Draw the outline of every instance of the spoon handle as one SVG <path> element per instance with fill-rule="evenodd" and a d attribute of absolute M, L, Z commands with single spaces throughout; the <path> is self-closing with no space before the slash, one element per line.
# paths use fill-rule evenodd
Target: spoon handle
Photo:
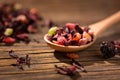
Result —
<path fill-rule="evenodd" d="M 94 34 L 97 38 L 98 35 L 109 27 L 110 27 L 114 24 L 120 21 L 120 11 L 117 12 L 109 17 L 107 17 L 107 18 L 96 23 L 92 24 L 89 26 L 94 33 Z"/>

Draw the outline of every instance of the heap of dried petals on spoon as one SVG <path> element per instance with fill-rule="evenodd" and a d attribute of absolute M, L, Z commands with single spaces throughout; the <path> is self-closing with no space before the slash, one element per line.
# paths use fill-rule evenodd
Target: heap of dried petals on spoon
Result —
<path fill-rule="evenodd" d="M 49 41 L 51 41 L 51 42 L 59 45 L 68 46 L 78 46 L 87 44 L 93 41 L 94 36 L 92 31 L 87 27 L 81 27 L 77 24 L 71 23 L 67 23 L 65 26 L 65 27 L 60 28 L 56 27 L 52 27 L 48 32 L 48 36 L 47 36 Z"/>

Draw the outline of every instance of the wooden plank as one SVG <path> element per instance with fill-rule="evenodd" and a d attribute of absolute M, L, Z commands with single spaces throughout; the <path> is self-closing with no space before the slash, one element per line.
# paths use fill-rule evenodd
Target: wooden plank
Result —
<path fill-rule="evenodd" d="M 69 80 L 73 80 L 68 76 L 58 74 L 57 75 L 55 71 L 46 71 L 44 72 L 30 73 L 23 74 L 19 74 L 11 75 L 13 74 L 9 75 L 11 74 L 6 75 L 2 75 L 1 74 L 0 79 L 5 80 L 13 79 L 22 80 L 20 79 L 25 80 L 23 79 L 28 80 L 30 80 L 37 79 L 35 80 L 39 79 L 43 79 L 48 80 L 46 79 L 53 80 L 53 79 L 56 80 L 62 79 Z M 101 79 L 106 80 L 104 79 L 109 80 L 115 80 L 120 78 L 119 73 L 120 75 L 120 70 L 112 70 L 110 71 L 106 71 L 92 72 L 85 73 L 79 72 L 81 73 L 77 74 L 76 79 L 77 77 L 77 80 L 81 79 L 80 80 L 82 79 L 85 80 L 89 80 L 87 79 L 92 80 L 97 80 Z M 82 77 L 80 77 L 81 74 Z"/>

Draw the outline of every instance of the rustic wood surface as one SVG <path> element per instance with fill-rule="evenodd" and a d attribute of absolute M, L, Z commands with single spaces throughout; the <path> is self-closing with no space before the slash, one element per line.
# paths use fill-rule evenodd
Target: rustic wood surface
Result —
<path fill-rule="evenodd" d="M 114 25 L 105 32 L 102 33 L 104 34 L 99 35 L 99 39 L 91 46 L 83 51 L 79 51 L 80 58 L 76 60 L 81 62 L 85 67 L 88 72 L 89 73 L 85 73 L 80 71 L 76 76 L 72 77 L 71 77 L 64 75 L 57 74 L 55 70 L 54 71 L 54 66 L 55 64 L 59 65 L 63 65 L 70 66 L 70 59 L 66 58 L 63 53 L 59 53 L 54 51 L 53 49 L 49 48 L 43 39 L 44 34 L 48 32 L 48 28 L 41 28 L 40 32 L 34 35 L 30 35 L 31 38 L 34 38 L 40 41 L 40 43 L 38 43 L 31 41 L 30 44 L 18 43 L 16 43 L 12 46 L 8 46 L 0 45 L 0 80 L 51 80 L 120 80 L 120 58 L 119 56 L 109 59 L 106 60 L 102 58 L 99 48 L 99 43 L 104 40 L 120 40 L 120 23 Z M 120 1 L 118 0 L 67 0 L 0 0 L 0 2 L 13 2 L 13 1 L 21 3 L 25 8 L 30 8 L 34 7 L 38 9 L 43 16 L 47 19 L 51 19 L 56 23 L 60 25 L 64 25 L 67 22 L 73 22 L 78 23 L 81 25 L 88 25 L 92 23 L 96 22 L 114 13 L 119 10 L 120 10 Z M 25 54 L 29 54 L 31 58 L 31 67 L 29 68 L 26 66 L 24 66 L 25 70 L 21 71 L 17 68 L 10 65 L 16 62 L 15 60 L 10 58 L 7 51 L 12 50 L 16 51 L 14 52 L 20 56 L 25 56 Z"/>

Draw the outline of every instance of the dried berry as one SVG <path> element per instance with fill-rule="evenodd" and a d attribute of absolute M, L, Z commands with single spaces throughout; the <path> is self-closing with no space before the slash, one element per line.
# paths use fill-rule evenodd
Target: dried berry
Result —
<path fill-rule="evenodd" d="M 100 50 L 104 58 L 110 58 L 115 56 L 115 54 L 117 54 L 119 48 L 115 46 L 120 46 L 113 41 L 102 41 L 102 43 L 100 43 Z"/>

